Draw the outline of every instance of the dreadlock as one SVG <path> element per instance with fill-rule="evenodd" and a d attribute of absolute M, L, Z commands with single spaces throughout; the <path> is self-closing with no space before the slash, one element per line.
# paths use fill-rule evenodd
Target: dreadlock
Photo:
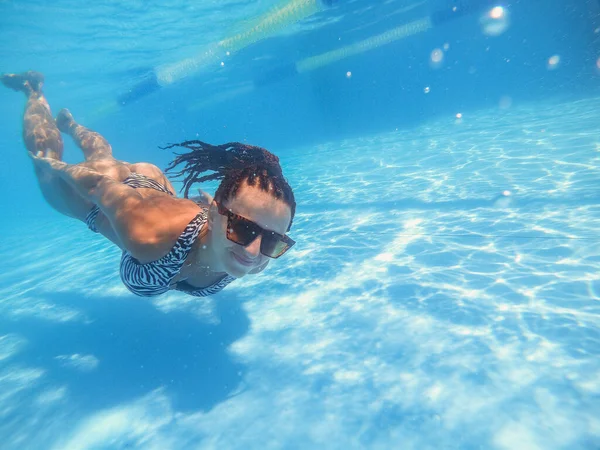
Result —
<path fill-rule="evenodd" d="M 249 185 L 256 186 L 282 200 L 291 208 L 291 218 L 289 230 L 295 214 L 296 204 L 292 189 L 283 175 L 278 157 L 263 148 L 235 142 L 215 146 L 198 140 L 192 140 L 161 147 L 163 149 L 171 149 L 175 147 L 185 148 L 191 151 L 183 153 L 175 153 L 176 157 L 164 171 L 171 172 L 174 178 L 183 177 L 183 187 L 184 197 L 188 198 L 189 192 L 193 184 L 216 180 L 222 180 L 215 194 L 215 199 L 220 202 L 225 201 L 235 196 L 245 180 Z M 174 169 L 182 163 L 184 167 L 173 173 Z"/>

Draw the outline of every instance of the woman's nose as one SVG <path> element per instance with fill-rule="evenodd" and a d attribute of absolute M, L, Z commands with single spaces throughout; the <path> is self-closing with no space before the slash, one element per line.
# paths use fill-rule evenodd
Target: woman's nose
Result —
<path fill-rule="evenodd" d="M 251 257 L 255 258 L 259 256 L 260 252 L 260 248 L 262 240 L 262 235 L 259 235 L 259 236 L 246 246 L 244 248 L 247 254 Z"/>

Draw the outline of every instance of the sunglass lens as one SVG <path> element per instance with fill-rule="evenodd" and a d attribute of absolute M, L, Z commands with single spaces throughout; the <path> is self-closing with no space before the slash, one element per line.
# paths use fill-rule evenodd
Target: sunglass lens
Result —
<path fill-rule="evenodd" d="M 257 236 L 257 226 L 252 222 L 238 216 L 229 217 L 228 223 L 227 238 L 240 245 L 245 246 L 251 243 Z"/>
<path fill-rule="evenodd" d="M 282 255 L 286 251 L 288 246 L 278 235 L 266 232 L 263 234 L 261 246 L 261 251 L 264 255 L 269 257 L 276 258 Z"/>
<path fill-rule="evenodd" d="M 277 258 L 287 251 L 289 245 L 281 239 L 278 234 L 267 231 L 263 231 L 261 227 L 249 220 L 232 214 L 228 219 L 227 238 L 232 241 L 240 245 L 244 246 L 248 245 L 257 238 L 259 234 L 262 234 L 261 247 L 260 252 L 266 256 L 273 258 Z"/>

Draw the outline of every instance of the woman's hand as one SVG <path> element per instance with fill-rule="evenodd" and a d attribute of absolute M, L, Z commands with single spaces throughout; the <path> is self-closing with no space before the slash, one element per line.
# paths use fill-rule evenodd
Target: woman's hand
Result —
<path fill-rule="evenodd" d="M 197 203 L 202 203 L 208 205 L 212 204 L 213 198 L 211 195 L 204 191 L 200 189 L 198 189 L 198 195 L 190 198 L 193 201 Z"/>

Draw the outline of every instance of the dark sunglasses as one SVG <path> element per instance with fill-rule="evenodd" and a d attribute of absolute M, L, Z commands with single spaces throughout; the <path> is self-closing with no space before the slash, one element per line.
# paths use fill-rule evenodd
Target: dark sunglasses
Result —
<path fill-rule="evenodd" d="M 276 259 L 280 257 L 292 247 L 295 243 L 292 239 L 285 235 L 282 235 L 270 230 L 266 230 L 254 222 L 230 211 L 221 204 L 216 201 L 219 214 L 227 216 L 228 220 L 227 229 L 227 237 L 229 240 L 245 247 L 255 240 L 260 234 L 262 237 L 260 251 L 265 256 Z"/>

